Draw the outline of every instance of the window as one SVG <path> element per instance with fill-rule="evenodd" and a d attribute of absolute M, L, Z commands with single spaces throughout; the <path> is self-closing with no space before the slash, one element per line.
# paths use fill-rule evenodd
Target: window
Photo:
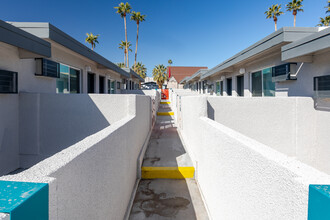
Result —
<path fill-rule="evenodd" d="M 111 94 L 116 94 L 116 90 L 115 87 L 116 81 L 112 81 L 111 84 L 111 92 L 110 90 Z"/>
<path fill-rule="evenodd" d="M 17 72 L 6 71 L 4 70 L 0 70 L 0 93 L 16 93 L 18 92 L 17 85 Z"/>
<path fill-rule="evenodd" d="M 330 75 L 328 75 L 324 76 L 314 77 L 314 93 L 315 107 L 319 109 L 329 110 L 330 108 Z"/>
<path fill-rule="evenodd" d="M 219 96 L 220 94 L 220 81 L 216 82 L 216 95 Z"/>
<path fill-rule="evenodd" d="M 88 73 L 88 93 L 95 93 L 95 74 L 91 73 Z"/>
<path fill-rule="evenodd" d="M 269 68 L 262 70 L 263 86 L 263 96 L 275 96 L 275 84 L 272 80 L 272 68 Z"/>
<path fill-rule="evenodd" d="M 80 71 L 75 69 L 72 69 L 71 67 L 70 72 L 70 93 L 80 93 Z"/>
<path fill-rule="evenodd" d="M 117 82 L 117 89 L 121 90 L 119 89 L 121 89 L 121 85 L 120 82 Z"/>
<path fill-rule="evenodd" d="M 237 92 L 238 96 L 244 96 L 244 76 L 242 75 L 238 76 L 237 77 Z"/>
<path fill-rule="evenodd" d="M 105 92 L 105 77 L 103 76 L 99 76 L 99 92 L 100 94 L 104 94 Z"/>
<path fill-rule="evenodd" d="M 261 71 L 257 71 L 259 72 L 255 72 L 251 74 L 252 88 L 252 95 L 253 97 L 262 96 L 262 76 Z"/>
<path fill-rule="evenodd" d="M 255 72 L 251 74 L 252 82 L 252 96 L 256 97 L 259 96 L 275 96 L 275 84 L 272 79 L 272 72 L 273 68 L 268 68 L 261 71 Z"/>
<path fill-rule="evenodd" d="M 60 64 L 56 62 L 49 60 L 41 58 L 37 58 L 39 59 L 36 59 L 36 75 L 39 76 L 44 76 L 49 77 L 60 78 Z"/>
<path fill-rule="evenodd" d="M 56 81 L 56 92 L 59 93 L 79 93 L 80 91 L 80 71 L 63 64 L 60 64 L 60 76 Z"/>
<path fill-rule="evenodd" d="M 230 96 L 232 96 L 232 78 L 228 78 L 227 81 L 227 89 L 226 92 L 227 90 L 227 95 Z"/>

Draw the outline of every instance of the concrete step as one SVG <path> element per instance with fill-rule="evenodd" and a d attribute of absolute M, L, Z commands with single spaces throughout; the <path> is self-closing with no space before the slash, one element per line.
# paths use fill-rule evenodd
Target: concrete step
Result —
<path fill-rule="evenodd" d="M 181 179 L 194 178 L 194 175 L 195 171 L 194 167 L 142 167 L 142 179 Z"/>
<path fill-rule="evenodd" d="M 170 111 L 166 111 L 168 112 L 157 112 L 157 116 L 169 116 L 174 115 L 174 112 Z"/>

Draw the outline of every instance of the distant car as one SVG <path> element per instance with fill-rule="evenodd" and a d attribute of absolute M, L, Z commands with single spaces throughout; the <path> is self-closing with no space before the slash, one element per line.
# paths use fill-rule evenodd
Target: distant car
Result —
<path fill-rule="evenodd" d="M 148 83 L 143 83 L 145 84 L 141 85 L 141 88 L 147 90 L 157 89 L 160 87 L 154 82 L 146 82 Z"/>

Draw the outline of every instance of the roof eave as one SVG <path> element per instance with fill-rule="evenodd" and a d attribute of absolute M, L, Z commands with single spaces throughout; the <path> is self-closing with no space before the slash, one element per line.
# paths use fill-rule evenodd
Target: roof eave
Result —
<path fill-rule="evenodd" d="M 51 55 L 51 44 L 48 42 L 35 36 L 16 27 L 4 21 L 0 20 L 0 42 L 3 42 L 21 49 L 20 54 L 21 58 L 31 58 L 46 57 L 50 57 Z"/>

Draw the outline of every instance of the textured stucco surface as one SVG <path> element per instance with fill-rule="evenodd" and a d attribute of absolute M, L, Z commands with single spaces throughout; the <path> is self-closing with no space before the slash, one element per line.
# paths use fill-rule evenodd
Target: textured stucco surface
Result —
<path fill-rule="evenodd" d="M 40 94 L 20 93 L 20 123 L 19 129 L 20 131 L 20 143 L 21 167 L 26 168 L 45 158 L 50 156 L 95 133 L 107 127 L 113 123 L 125 117 L 128 113 L 129 96 L 122 95 L 84 94 L 69 95 L 49 94 Z"/>
<path fill-rule="evenodd" d="M 151 122 L 150 97 L 146 96 L 128 95 L 121 95 L 121 99 L 125 99 L 127 103 L 125 107 L 126 116 L 114 122 L 110 125 L 99 131 L 86 137 L 82 140 L 44 160 L 30 168 L 17 174 L 4 176 L 0 178 L 0 180 L 5 180 L 49 183 L 50 195 L 50 219 L 59 219 L 63 220 L 70 219 L 123 219 L 126 211 L 137 176 L 137 159 L 142 147 L 149 132 Z M 117 100 L 113 105 L 109 111 L 116 109 L 121 100 Z"/>
<path fill-rule="evenodd" d="M 207 118 L 207 97 L 182 97 L 183 128 L 181 132 L 185 142 L 187 150 L 196 166 L 196 177 L 205 201 L 212 219 L 307 219 L 308 201 L 308 190 L 309 184 L 328 184 L 330 179 L 328 175 L 281 153 L 220 123 Z"/>
<path fill-rule="evenodd" d="M 18 128 L 19 124 L 18 115 L 19 98 L 17 94 L 0 94 L 0 115 L 3 117 L 0 117 L 0 176 L 12 171 L 19 167 L 19 159 L 18 152 L 19 154 Z"/>
<path fill-rule="evenodd" d="M 10 215 L 9 214 L 1 213 L 0 214 L 0 220 L 10 220 Z"/>
<path fill-rule="evenodd" d="M 314 102 L 312 98 L 295 97 L 279 98 L 246 98 L 208 97 L 207 101 L 208 111 L 208 117 L 224 125 L 258 141 L 272 148 L 289 156 L 294 156 L 299 160 L 312 166 L 326 173 L 330 174 L 330 162 L 328 164 L 330 152 L 329 146 L 330 138 L 327 131 L 330 123 L 330 112 L 326 111 L 321 111 L 314 109 Z"/>

